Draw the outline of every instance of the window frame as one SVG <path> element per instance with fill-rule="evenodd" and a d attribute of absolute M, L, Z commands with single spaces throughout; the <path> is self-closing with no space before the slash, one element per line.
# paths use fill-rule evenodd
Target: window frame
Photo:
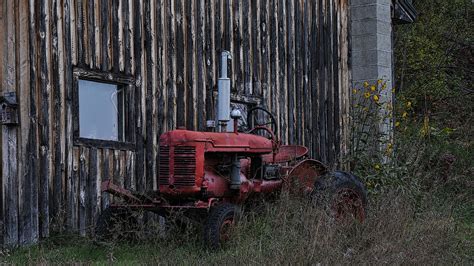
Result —
<path fill-rule="evenodd" d="M 135 115 L 133 103 L 135 83 L 133 77 L 121 74 L 106 72 L 101 72 L 93 70 L 88 70 L 80 68 L 73 68 L 73 106 L 72 110 L 73 126 L 73 139 L 74 145 L 81 146 L 85 146 L 99 148 L 104 148 L 126 150 L 135 150 L 136 146 L 135 127 L 136 129 Z M 123 102 L 124 105 L 120 104 L 124 116 L 121 120 L 123 121 L 119 127 L 119 137 L 122 133 L 124 135 L 122 140 L 106 140 L 80 137 L 80 124 L 79 81 L 84 80 L 115 85 L 124 90 L 123 91 L 121 101 L 118 96 L 118 101 Z M 124 128 L 120 131 L 120 127 Z"/>

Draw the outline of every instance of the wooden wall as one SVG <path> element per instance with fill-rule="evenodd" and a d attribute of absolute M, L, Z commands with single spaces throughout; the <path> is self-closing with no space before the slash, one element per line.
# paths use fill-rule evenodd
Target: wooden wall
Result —
<path fill-rule="evenodd" d="M 2 126 L 2 205 L 5 246 L 34 242 L 56 230 L 66 230 L 88 235 L 100 209 L 111 199 L 99 192 L 100 181 L 110 178 L 130 189 L 144 190 L 156 188 L 158 138 L 161 133 L 179 126 L 197 130 L 204 130 L 206 120 L 214 118 L 215 91 L 219 72 L 219 52 L 223 49 L 229 50 L 233 57 L 230 70 L 234 98 L 258 102 L 276 114 L 282 140 L 287 143 L 297 143 L 309 146 L 313 157 L 332 163 L 347 149 L 347 118 L 349 85 L 347 30 L 348 13 L 347 0 L 179 0 L 1 0 L 0 50 L 3 63 L 0 69 L 1 91 L 17 91 L 20 104 L 20 127 Z M 90 145 L 78 145 L 74 138 L 74 82 L 79 68 L 128 76 L 135 82 L 129 96 L 129 103 L 134 109 L 134 147 L 117 149 Z"/>

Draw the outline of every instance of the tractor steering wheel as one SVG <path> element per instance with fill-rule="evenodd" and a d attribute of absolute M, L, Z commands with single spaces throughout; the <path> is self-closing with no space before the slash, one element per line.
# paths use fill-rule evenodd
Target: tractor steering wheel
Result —
<path fill-rule="evenodd" d="M 247 114 L 247 125 L 252 127 L 253 128 L 246 133 L 252 133 L 258 130 L 263 130 L 261 129 L 268 131 L 272 137 L 277 136 L 277 126 L 276 121 L 273 115 L 267 110 L 261 107 L 254 107 L 249 110 Z M 268 121 L 259 121 L 258 118 L 256 110 L 257 111 L 261 111 L 268 115 Z"/>

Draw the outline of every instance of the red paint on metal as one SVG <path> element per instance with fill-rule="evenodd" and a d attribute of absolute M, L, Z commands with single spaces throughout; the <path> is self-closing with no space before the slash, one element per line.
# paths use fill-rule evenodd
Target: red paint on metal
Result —
<path fill-rule="evenodd" d="M 300 159 L 305 156 L 308 152 L 308 148 L 298 145 L 283 145 L 279 147 L 278 151 L 275 155 L 275 159 L 273 161 L 273 155 L 271 154 L 263 155 L 262 157 L 265 162 L 272 163 L 284 163 L 289 162 L 296 161 Z"/>
<path fill-rule="evenodd" d="M 236 134 L 232 132 L 228 133 L 202 132 L 183 130 L 174 130 L 163 134 L 160 138 L 160 145 L 175 146 L 187 145 L 194 146 L 203 146 L 205 152 L 239 153 L 242 154 L 260 154 L 271 153 L 273 149 L 272 141 L 264 137 L 251 134 L 246 134 L 242 133 Z"/>

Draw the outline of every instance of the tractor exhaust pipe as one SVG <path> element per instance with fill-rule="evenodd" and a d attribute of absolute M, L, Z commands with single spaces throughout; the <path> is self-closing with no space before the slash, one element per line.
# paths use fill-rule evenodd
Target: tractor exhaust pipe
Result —
<path fill-rule="evenodd" d="M 232 59 L 231 55 L 229 51 L 224 50 L 221 54 L 221 75 L 218 81 L 218 104 L 217 117 L 219 125 L 219 132 L 227 132 L 227 124 L 230 119 L 230 96 L 231 84 L 230 80 L 227 75 L 228 71 L 228 60 Z"/>

